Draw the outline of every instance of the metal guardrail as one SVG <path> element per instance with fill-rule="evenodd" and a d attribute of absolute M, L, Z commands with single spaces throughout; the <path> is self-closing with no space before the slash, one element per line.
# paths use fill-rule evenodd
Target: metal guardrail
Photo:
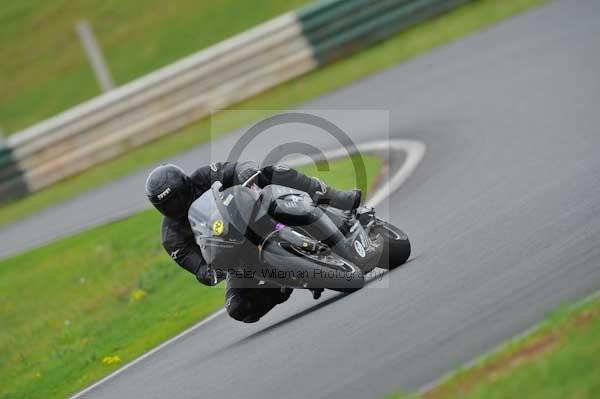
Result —
<path fill-rule="evenodd" d="M 29 192 L 29 190 L 22 176 L 22 171 L 12 155 L 12 149 L 6 146 L 5 142 L 0 142 L 0 198 L 5 201 L 21 197 Z"/>
<path fill-rule="evenodd" d="M 0 200 L 17 197 L 25 193 L 37 190 L 176 130 L 217 110 L 255 95 L 267 89 L 313 70 L 321 65 L 351 54 L 411 25 L 450 9 L 469 0 L 324 0 L 294 12 L 283 15 L 84 103 L 31 127 L 8 138 L 4 149 L 0 149 Z"/>

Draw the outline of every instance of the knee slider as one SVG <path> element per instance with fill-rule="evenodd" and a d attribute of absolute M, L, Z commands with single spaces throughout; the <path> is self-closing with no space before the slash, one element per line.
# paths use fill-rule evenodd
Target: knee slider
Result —
<path fill-rule="evenodd" d="M 250 323 L 258 321 L 259 317 L 256 316 L 252 310 L 252 306 L 250 302 L 236 295 L 233 295 L 227 299 L 225 307 L 230 317 L 241 322 Z"/>

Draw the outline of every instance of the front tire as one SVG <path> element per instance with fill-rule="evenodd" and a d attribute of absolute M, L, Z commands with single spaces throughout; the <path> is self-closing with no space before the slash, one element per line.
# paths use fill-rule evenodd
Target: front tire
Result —
<path fill-rule="evenodd" d="M 411 253 L 411 245 L 407 235 L 400 229 L 387 222 L 378 219 L 377 225 L 372 228 L 372 233 L 380 234 L 383 238 L 383 252 L 378 265 L 382 269 L 392 270 L 406 263 Z"/>
<path fill-rule="evenodd" d="M 267 265 L 280 271 L 289 271 L 298 272 L 304 277 L 302 286 L 293 280 L 281 281 L 284 285 L 310 289 L 323 288 L 348 293 L 356 291 L 365 286 L 365 279 L 361 269 L 330 251 L 322 254 L 311 254 L 284 241 L 278 240 L 270 240 L 262 249 L 262 259 Z"/>

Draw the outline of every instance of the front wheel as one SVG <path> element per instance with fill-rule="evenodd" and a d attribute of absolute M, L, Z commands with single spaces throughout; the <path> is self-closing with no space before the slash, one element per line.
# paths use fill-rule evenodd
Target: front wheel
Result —
<path fill-rule="evenodd" d="M 318 289 L 322 288 L 349 293 L 364 287 L 365 281 L 362 271 L 356 266 L 329 250 L 321 253 L 311 253 L 281 240 L 271 240 L 263 247 L 262 258 L 266 266 L 276 272 L 270 274 L 278 278 L 278 283 L 288 286 L 300 288 Z M 291 279 L 290 276 L 297 276 Z"/>
<path fill-rule="evenodd" d="M 371 232 L 383 236 L 383 251 L 378 266 L 383 269 L 392 270 L 404 264 L 410 256 L 411 250 L 410 242 L 407 235 L 403 231 L 389 223 L 382 220 L 378 219 L 376 225 L 372 228 Z"/>

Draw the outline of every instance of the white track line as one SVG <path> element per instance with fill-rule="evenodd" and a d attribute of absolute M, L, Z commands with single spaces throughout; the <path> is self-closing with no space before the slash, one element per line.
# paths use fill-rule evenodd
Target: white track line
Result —
<path fill-rule="evenodd" d="M 400 187 L 414 171 L 422 159 L 425 153 L 425 144 L 419 141 L 397 139 L 399 140 L 382 140 L 373 142 L 363 143 L 356 145 L 358 152 L 363 153 L 388 151 L 402 151 L 406 153 L 406 158 L 401 167 L 391 178 L 389 181 L 383 183 L 369 199 L 366 204 L 373 207 L 379 204 Z M 225 309 L 222 308 L 201 321 L 166 341 L 120 368 L 71 397 L 71 399 L 81 398 L 87 393 L 100 385 L 144 360 L 174 342 L 186 336 L 225 313 Z M 331 160 L 351 155 L 345 147 L 325 152 L 321 155 L 326 159 Z M 299 166 L 307 163 L 307 158 L 297 158 L 286 163 L 291 166 Z"/>
<path fill-rule="evenodd" d="M 120 368 L 71 397 L 71 399 L 80 398 L 93 389 L 140 362 L 174 342 L 184 337 L 213 320 L 217 318 L 225 313 L 225 309 L 222 308 L 201 321 L 166 341 Z"/>
<path fill-rule="evenodd" d="M 358 148 L 360 152 L 375 151 L 382 151 L 388 149 L 398 151 L 404 151 L 406 154 L 406 158 L 403 163 L 401 168 L 393 175 L 389 181 L 384 184 L 367 200 L 366 205 L 375 207 L 401 187 L 408 178 L 414 171 L 424 156 L 426 149 L 425 144 L 419 141 L 405 140 L 391 140 L 386 142 L 379 141 L 365 144 L 363 149 Z"/>
<path fill-rule="evenodd" d="M 378 205 L 400 187 L 414 171 L 422 159 L 426 150 L 425 143 L 414 140 L 390 139 L 358 144 L 355 146 L 358 152 L 363 153 L 393 151 L 401 151 L 406 153 L 406 158 L 401 167 L 391 178 L 388 182 L 383 183 L 371 197 L 367 200 L 366 205 L 373 207 Z M 322 154 L 323 159 L 331 160 L 351 155 L 346 148 L 338 148 L 338 149 L 327 151 Z M 305 156 L 304 158 L 298 158 L 285 162 L 290 166 L 300 166 L 307 163 Z"/>

